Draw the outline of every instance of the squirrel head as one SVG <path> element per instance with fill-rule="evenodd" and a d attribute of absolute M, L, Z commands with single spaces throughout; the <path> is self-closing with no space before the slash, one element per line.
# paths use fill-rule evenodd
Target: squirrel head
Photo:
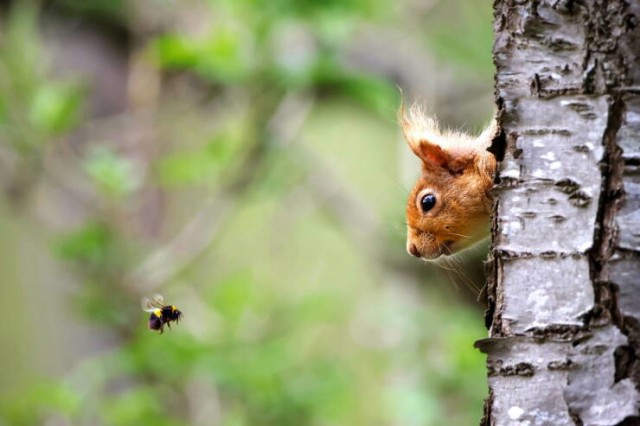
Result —
<path fill-rule="evenodd" d="M 422 166 L 421 174 L 409 196 L 406 213 L 407 225 L 407 251 L 412 255 L 426 260 L 435 259 L 442 255 L 448 255 L 470 246 L 488 234 L 492 202 L 490 195 L 496 164 L 495 156 L 486 150 L 496 130 L 495 122 L 478 137 L 474 137 L 461 133 L 440 130 L 437 121 L 425 115 L 420 108 L 413 106 L 408 116 L 401 109 L 400 118 L 405 138 L 413 153 L 421 160 Z"/>

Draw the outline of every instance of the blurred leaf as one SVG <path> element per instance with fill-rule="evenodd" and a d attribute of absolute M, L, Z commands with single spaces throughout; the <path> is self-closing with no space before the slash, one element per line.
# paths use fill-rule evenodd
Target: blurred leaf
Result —
<path fill-rule="evenodd" d="M 395 87 L 388 82 L 376 77 L 367 77 L 365 76 L 355 77 L 348 79 L 344 82 L 343 89 L 347 95 L 358 101 L 366 108 L 370 109 L 379 114 L 386 117 L 390 115 L 390 113 L 395 111 L 400 102 L 400 96 L 396 87 Z"/>
<path fill-rule="evenodd" d="M 214 289 L 212 296 L 213 301 L 212 306 L 226 318 L 232 322 L 236 321 L 249 304 L 253 296 L 253 291 L 252 289 L 253 283 L 250 277 L 246 274 L 241 273 L 236 275 L 225 281 L 218 283 Z"/>
<path fill-rule="evenodd" d="M 131 306 L 130 299 L 126 295 L 113 289 L 113 276 L 119 274 L 122 266 L 119 262 L 125 255 L 121 253 L 114 254 L 113 247 L 111 253 L 102 263 L 80 263 L 88 272 L 84 282 L 85 290 L 73 300 L 79 314 L 88 321 L 103 327 L 131 329 L 131 319 L 135 316 L 139 317 L 142 312 L 136 305 Z"/>
<path fill-rule="evenodd" d="M 51 133 L 56 134 L 62 133 L 69 130 L 77 124 L 80 107 L 83 99 L 82 93 L 76 88 L 59 85 L 50 84 L 39 88 L 35 94 L 31 107 L 30 114 L 30 120 L 33 124 L 42 128 Z"/>
<path fill-rule="evenodd" d="M 347 14 L 336 10 L 325 10 L 314 18 L 312 22 L 317 32 L 319 38 L 324 46 L 334 48 L 340 48 L 357 27 L 358 19 L 358 15 Z"/>
<path fill-rule="evenodd" d="M 0 405 L 0 425 L 3 419 L 11 423 L 7 423 L 15 426 L 41 424 L 48 418 L 68 419 L 73 417 L 79 410 L 81 402 L 80 397 L 74 392 L 63 382 L 53 382 L 43 381 L 29 389 L 18 397 L 4 399 Z"/>
<path fill-rule="evenodd" d="M 321 412 L 324 420 L 339 420 L 345 413 L 353 402 L 353 376 L 342 363 L 334 362 L 327 360 L 319 360 L 313 363 L 310 367 L 290 375 L 286 384 L 289 397 L 300 404 L 307 407 L 311 410 Z"/>
<path fill-rule="evenodd" d="M 380 7 L 383 3 L 377 0 L 325 0 L 321 2 L 314 0 L 273 0 L 265 3 L 259 0 L 241 0 L 252 7 L 263 11 L 265 18 L 274 19 L 281 16 L 286 15 L 298 16 L 307 18 L 322 14 L 349 15 L 355 15 L 365 17 L 370 17 L 380 10 Z"/>
<path fill-rule="evenodd" d="M 209 36 L 202 39 L 193 39 L 175 34 L 170 34 L 159 37 L 154 44 L 160 66 L 169 69 L 182 69 L 191 70 L 197 73 L 202 77 L 211 81 L 230 83 L 240 82 L 248 76 L 249 72 L 250 58 L 249 51 L 252 45 L 251 40 L 245 32 L 229 27 L 216 27 Z"/>
<path fill-rule="evenodd" d="M 164 426 L 182 425 L 183 423 L 172 419 L 169 412 L 164 407 L 163 401 L 159 397 L 157 390 L 144 387 L 139 387 L 110 398 L 104 398 L 102 411 L 107 424 L 122 426 L 132 425 L 133 426 L 145 425 Z"/>
<path fill-rule="evenodd" d="M 315 73 L 315 82 L 322 87 L 329 88 L 336 92 L 349 97 L 358 102 L 364 107 L 382 115 L 387 116 L 396 109 L 399 104 L 400 95 L 397 89 L 388 81 L 376 76 L 344 70 L 330 55 L 325 55 L 322 60 L 318 63 Z"/>
<path fill-rule="evenodd" d="M 200 183 L 208 180 L 212 180 L 215 174 L 221 170 L 231 158 L 236 149 L 232 138 L 225 135 L 220 137 L 215 138 L 202 149 L 192 152 L 180 151 L 167 155 L 158 163 L 157 168 L 160 182 L 165 185 L 179 185 Z"/>
<path fill-rule="evenodd" d="M 155 39 L 155 46 L 161 66 L 165 68 L 171 68 L 186 69 L 195 67 L 199 60 L 199 54 L 198 45 L 196 42 L 175 34 L 167 34 L 159 37 Z"/>
<path fill-rule="evenodd" d="M 111 231 L 107 227 L 102 224 L 96 223 L 89 223 L 70 233 L 60 239 L 56 248 L 58 255 L 65 259 L 75 260 L 87 262 L 93 264 L 104 264 L 110 257 L 110 253 L 113 249 L 114 241 Z"/>
<path fill-rule="evenodd" d="M 247 39 L 244 34 L 236 29 L 226 28 L 220 28 L 208 39 L 205 40 L 201 47 L 201 63 L 197 66 L 198 71 L 206 77 L 217 79 L 228 82 L 240 81 L 245 77 L 248 71 L 248 57 L 245 53 L 250 46 L 251 40 Z"/>
<path fill-rule="evenodd" d="M 164 334 L 160 334 L 147 328 L 146 323 L 149 314 L 139 310 L 138 315 L 139 321 L 134 325 L 139 337 L 121 352 L 118 365 L 114 372 L 122 371 L 120 365 L 124 365 L 131 373 L 148 375 L 154 377 L 162 377 L 162 382 L 170 386 L 181 381 L 205 359 L 208 364 L 217 352 L 208 344 L 199 343 L 191 336 L 186 334 L 182 324 L 174 325 L 172 329 L 165 328 Z M 188 317 L 188 311 L 185 315 L 185 321 L 197 321 L 198 317 Z M 161 352 L 162 356 L 158 356 Z"/>
<path fill-rule="evenodd" d="M 97 146 L 92 149 L 84 163 L 84 167 L 102 193 L 109 197 L 118 198 L 128 195 L 138 189 L 141 184 L 140 176 L 135 173 L 134 164 L 131 160 L 119 156 L 106 146 Z"/>
<path fill-rule="evenodd" d="M 204 180 L 212 174 L 217 168 L 215 163 L 209 157 L 197 152 L 178 152 L 165 157 L 159 164 L 160 182 L 165 185 L 175 185 L 192 184 L 200 182 Z"/>

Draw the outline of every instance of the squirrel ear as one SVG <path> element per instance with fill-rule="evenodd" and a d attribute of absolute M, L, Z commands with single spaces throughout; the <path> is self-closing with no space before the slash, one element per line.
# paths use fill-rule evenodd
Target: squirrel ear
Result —
<path fill-rule="evenodd" d="M 419 140 L 409 140 L 408 142 L 410 147 L 414 154 L 420 158 L 425 166 L 434 166 L 442 168 L 448 168 L 453 165 L 451 154 L 440 146 L 423 139 Z"/>
<path fill-rule="evenodd" d="M 425 167 L 430 167 L 449 168 L 452 162 L 451 153 L 435 142 L 442 138 L 437 121 L 431 117 L 427 116 L 419 106 L 414 105 L 407 116 L 403 103 L 398 113 L 398 117 L 406 140 L 413 153 L 421 159 Z"/>
<path fill-rule="evenodd" d="M 425 168 L 439 168 L 457 174 L 475 160 L 473 151 L 460 148 L 451 143 L 451 139 L 459 138 L 459 135 L 440 132 L 437 120 L 425 114 L 419 106 L 414 105 L 407 115 L 402 104 L 398 116 L 407 143 L 416 156 L 420 158 Z"/>

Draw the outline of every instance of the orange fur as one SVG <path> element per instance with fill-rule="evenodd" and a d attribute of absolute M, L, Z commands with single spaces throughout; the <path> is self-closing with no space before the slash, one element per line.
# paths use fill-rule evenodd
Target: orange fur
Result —
<path fill-rule="evenodd" d="M 487 150 L 497 129 L 495 121 L 476 138 L 463 133 L 441 130 L 436 120 L 428 116 L 418 107 L 414 105 L 406 115 L 403 107 L 400 112 L 400 120 L 406 141 L 411 149 L 422 160 L 422 172 L 408 199 L 406 215 L 408 228 L 407 237 L 407 250 L 410 254 L 427 260 L 450 254 L 468 247 L 488 234 L 492 200 L 490 194 L 496 167 L 495 157 Z M 429 211 L 424 212 L 420 206 L 420 199 L 426 194 L 434 194 L 437 202 Z"/>

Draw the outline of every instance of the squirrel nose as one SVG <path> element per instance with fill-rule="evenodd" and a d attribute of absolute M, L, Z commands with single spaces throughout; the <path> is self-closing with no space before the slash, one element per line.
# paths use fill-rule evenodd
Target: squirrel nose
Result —
<path fill-rule="evenodd" d="M 414 244 L 410 244 L 408 247 L 408 253 L 416 257 L 420 257 L 420 253 L 416 245 Z"/>

